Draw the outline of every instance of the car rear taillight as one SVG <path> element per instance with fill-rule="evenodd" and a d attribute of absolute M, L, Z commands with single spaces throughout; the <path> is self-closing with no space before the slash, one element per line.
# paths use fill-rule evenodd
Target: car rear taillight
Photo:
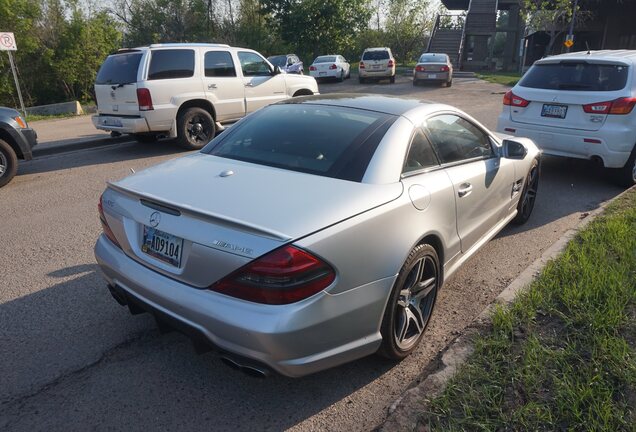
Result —
<path fill-rule="evenodd" d="M 419 72 L 424 72 L 426 70 L 425 66 L 419 65 L 417 66 L 416 67 L 416 71 Z"/>
<path fill-rule="evenodd" d="M 387 68 L 388 67 L 390 68 L 394 66 L 394 62 L 391 58 L 388 62 Z"/>
<path fill-rule="evenodd" d="M 441 67 L 440 70 L 442 72 L 447 72 L 449 71 L 449 67 L 445 65 Z"/>
<path fill-rule="evenodd" d="M 316 67 L 312 65 L 312 66 L 309 67 L 309 70 L 312 71 L 316 71 L 317 69 Z"/>
<path fill-rule="evenodd" d="M 365 67 L 365 66 L 364 62 L 360 61 L 359 64 L 359 69 L 364 69 Z"/>
<path fill-rule="evenodd" d="M 628 98 L 624 97 L 612 101 L 600 102 L 583 105 L 584 112 L 594 114 L 602 114 L 623 115 L 630 114 L 636 104 L 636 98 Z"/>
<path fill-rule="evenodd" d="M 524 99 L 516 95 L 510 91 L 509 91 L 505 93 L 503 100 L 503 104 L 506 105 L 518 107 L 526 107 L 529 105 L 530 101 Z"/>
<path fill-rule="evenodd" d="M 211 290 L 237 298 L 262 304 L 279 305 L 293 303 L 309 297 L 327 288 L 335 279 L 335 272 L 331 266 L 307 252 L 290 245 L 288 245 L 271 252 L 257 259 L 210 286 Z"/>
<path fill-rule="evenodd" d="M 150 92 L 150 90 L 146 88 L 137 88 L 137 96 L 139 108 L 139 111 L 148 111 L 154 109 Z"/>
<path fill-rule="evenodd" d="M 108 224 L 105 217 L 102 200 L 103 200 L 103 195 L 99 198 L 98 208 L 99 216 L 103 231 L 106 237 L 114 244 L 121 249 L 121 246 L 117 240 L 114 234 Z"/>
<path fill-rule="evenodd" d="M 337 66 L 334 64 L 333 64 L 329 66 L 329 69 L 332 70 L 337 69 Z"/>

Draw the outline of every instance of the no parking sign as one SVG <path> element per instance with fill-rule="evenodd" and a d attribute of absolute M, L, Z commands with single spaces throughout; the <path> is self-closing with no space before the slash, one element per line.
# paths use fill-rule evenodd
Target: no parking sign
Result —
<path fill-rule="evenodd" d="M 13 33 L 9 32 L 0 32 L 0 50 L 5 51 L 16 51 L 17 47 Z"/>

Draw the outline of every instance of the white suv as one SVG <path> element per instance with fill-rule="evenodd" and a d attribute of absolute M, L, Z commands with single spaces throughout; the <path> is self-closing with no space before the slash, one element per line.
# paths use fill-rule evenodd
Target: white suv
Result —
<path fill-rule="evenodd" d="M 368 48 L 364 50 L 359 65 L 359 82 L 363 84 L 366 80 L 375 79 L 377 80 L 389 78 L 391 84 L 395 82 L 396 68 L 394 57 L 390 48 L 382 47 L 380 48 Z"/>
<path fill-rule="evenodd" d="M 97 114 L 92 119 L 96 128 L 120 133 L 131 134 L 139 141 L 152 141 L 161 135 L 177 138 L 179 145 L 189 149 L 199 149 L 211 140 L 224 123 L 231 123 L 264 106 L 294 96 L 318 94 L 318 87 L 315 79 L 308 76 L 291 75 L 283 73 L 255 51 L 218 44 L 157 44 L 146 47 L 121 50 L 107 58 L 98 72 L 95 85 L 95 91 L 98 107 Z"/>
<path fill-rule="evenodd" d="M 636 183 L 636 75 L 636 51 L 617 50 L 613 51 L 580 52 L 558 55 L 539 60 L 531 67 L 516 86 L 504 96 L 504 108 L 499 117 L 497 131 L 530 138 L 547 154 L 592 160 L 614 170 L 615 178 L 620 184 L 628 186 Z"/>

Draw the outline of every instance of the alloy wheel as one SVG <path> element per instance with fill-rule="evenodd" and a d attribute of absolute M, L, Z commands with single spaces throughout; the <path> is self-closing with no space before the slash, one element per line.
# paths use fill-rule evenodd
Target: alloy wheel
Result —
<path fill-rule="evenodd" d="M 2 151 L 0 151 L 0 177 L 2 177 L 5 173 L 7 170 L 8 165 L 8 161 L 6 157 Z"/>
<path fill-rule="evenodd" d="M 529 214 L 533 209 L 537 194 L 538 186 L 538 167 L 534 166 L 531 170 L 528 177 L 527 184 L 525 189 L 524 194 L 521 199 L 522 201 L 520 212 L 524 217 L 530 216 Z"/>
<path fill-rule="evenodd" d="M 424 331 L 430 318 L 435 300 L 439 281 L 435 261 L 431 256 L 424 256 L 414 263 L 400 291 L 396 306 L 394 339 L 398 348 L 404 351 L 411 349 L 418 342 L 421 335 Z"/>
<path fill-rule="evenodd" d="M 206 119 L 199 115 L 194 115 L 187 123 L 186 128 L 187 136 L 189 141 L 196 144 L 205 143 L 209 141 L 211 132 L 210 128 L 206 124 Z"/>

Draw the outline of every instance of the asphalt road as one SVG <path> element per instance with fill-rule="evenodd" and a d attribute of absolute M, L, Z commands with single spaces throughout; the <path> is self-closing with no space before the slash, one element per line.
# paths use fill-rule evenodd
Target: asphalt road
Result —
<path fill-rule="evenodd" d="M 196 355 L 187 338 L 175 333 L 160 335 L 148 315 L 132 316 L 110 298 L 94 260 L 92 249 L 100 230 L 96 207 L 104 182 L 185 153 L 167 141 L 149 145 L 126 143 L 40 158 L 21 165 L 18 176 L 0 194 L 0 430 L 15 431 L 52 430 L 302 430 L 368 431 L 382 422 L 391 403 L 416 380 L 430 360 L 499 294 L 503 288 L 555 241 L 601 203 L 621 192 L 585 162 L 545 158 L 537 205 L 527 225 L 507 228 L 468 262 L 443 288 L 429 329 L 418 351 L 398 365 L 374 356 L 299 380 L 275 376 L 264 380 L 249 377 L 223 365 L 215 354 Z M 488 126 L 494 128 L 504 87 L 475 81 L 456 80 L 452 88 L 414 87 L 402 76 L 396 84 L 361 85 L 353 81 L 321 85 L 321 92 L 352 91 L 387 93 L 451 103 L 464 109 Z"/>

